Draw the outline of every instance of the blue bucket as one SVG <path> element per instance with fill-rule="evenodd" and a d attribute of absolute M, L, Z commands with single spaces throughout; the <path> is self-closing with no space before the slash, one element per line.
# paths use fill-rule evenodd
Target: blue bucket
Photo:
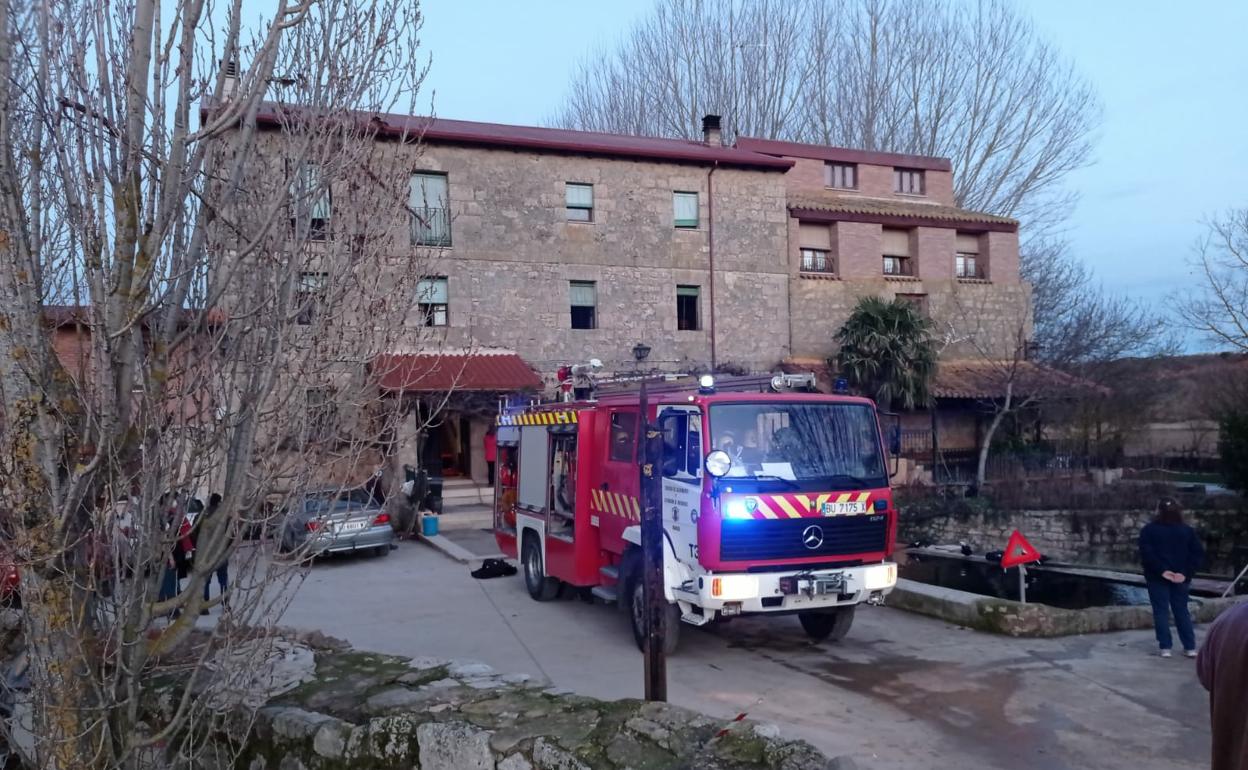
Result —
<path fill-rule="evenodd" d="M 432 537 L 438 535 L 439 527 L 439 517 L 435 515 L 427 515 L 422 518 L 422 534 L 426 537 Z"/>

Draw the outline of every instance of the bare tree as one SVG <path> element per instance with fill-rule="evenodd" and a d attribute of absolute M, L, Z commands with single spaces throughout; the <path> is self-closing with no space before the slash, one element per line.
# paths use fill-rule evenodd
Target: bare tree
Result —
<path fill-rule="evenodd" d="M 411 112 L 425 71 L 416 53 L 421 12 L 410 0 L 274 0 L 269 18 L 245 28 L 242 0 L 213 5 L 202 0 L 28 3 L 0 0 L 0 399 L 0 530 L 21 567 L 36 762 L 44 768 L 128 768 L 158 754 L 173 764 L 194 756 L 218 720 L 222 692 L 263 675 L 269 661 L 256 645 L 281 614 L 292 572 L 257 549 L 238 549 L 241 531 L 265 528 L 274 512 L 311 484 L 352 484 L 384 462 L 402 405 L 379 396 L 368 367 L 380 352 L 437 345 L 408 313 L 428 255 L 411 246 L 408 176 L 419 136 L 377 141 L 377 114 L 389 108 Z M 194 562 L 180 586 L 171 566 L 187 529 L 190 498 L 220 492 L 219 513 L 200 522 Z M 195 617 L 223 600 L 204 601 L 202 591 L 216 565 L 233 558 L 229 610 L 209 631 L 194 633 Z M 151 693 L 160 681 L 177 684 L 159 705 Z"/>
<path fill-rule="evenodd" d="M 1197 245 L 1192 264 L 1200 279 L 1200 288 L 1177 297 L 1176 319 L 1178 323 L 1200 333 L 1214 344 L 1228 346 L 1241 351 L 1248 351 L 1248 208 L 1231 209 L 1207 222 L 1207 232 Z"/>
<path fill-rule="evenodd" d="M 961 350 L 957 359 L 943 362 L 941 367 L 952 367 L 960 388 L 975 393 L 988 421 L 980 437 L 976 467 L 976 483 L 981 486 L 986 482 L 992 443 L 1007 418 L 1054 402 L 1076 400 L 1098 390 L 1093 383 L 1033 361 L 1034 347 L 1030 316 L 1025 307 L 1013 308 L 1013 314 L 1003 319 L 986 322 L 992 315 L 983 311 L 981 296 L 971 286 L 962 288 L 953 294 L 947 339 Z M 1011 351 L 1002 357 L 1002 350 Z"/>
<path fill-rule="evenodd" d="M 565 104 L 552 120 L 563 127 L 696 139 L 697 119 L 704 113 L 724 114 L 726 133 L 951 158 L 955 173 L 955 199 L 960 206 L 1018 218 L 1023 222 L 1022 271 L 1035 288 L 1038 355 L 1058 365 L 1085 358 L 1104 359 L 1115 350 L 1130 351 L 1154 342 L 1159 326 L 1156 313 L 1102 290 L 1069 251 L 1058 231 L 1076 197 L 1064 184 L 1067 173 L 1089 163 L 1100 108 L 1092 88 L 1013 4 L 999 0 L 807 0 L 713 3 L 696 0 L 664 0 L 613 49 L 586 60 L 573 78 Z M 1102 341 L 1103 351 L 1084 348 L 1090 340 Z"/>

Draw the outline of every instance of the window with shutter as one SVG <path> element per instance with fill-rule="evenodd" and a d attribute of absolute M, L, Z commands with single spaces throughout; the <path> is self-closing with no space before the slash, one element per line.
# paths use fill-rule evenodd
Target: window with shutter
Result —
<path fill-rule="evenodd" d="M 857 165 L 850 163 L 836 163 L 830 162 L 825 164 L 826 174 L 825 183 L 827 187 L 839 189 L 857 189 Z"/>
<path fill-rule="evenodd" d="M 956 237 L 955 276 L 960 279 L 980 279 L 985 277 L 984 265 L 979 256 L 979 234 L 958 233 Z"/>
<path fill-rule="evenodd" d="M 912 195 L 925 195 L 924 171 L 916 169 L 894 168 L 894 191 L 901 194 Z"/>
<path fill-rule="evenodd" d="M 700 287 L 696 286 L 678 285 L 676 289 L 677 311 L 677 329 L 684 331 L 693 331 L 700 330 Z"/>
<path fill-rule="evenodd" d="M 425 326 L 446 326 L 448 322 L 449 291 L 447 277 L 429 277 L 419 281 L 417 285 L 417 300 L 418 308 Z"/>
<path fill-rule="evenodd" d="M 886 228 L 882 231 L 883 250 L 883 260 L 882 271 L 885 276 L 914 276 L 910 245 L 910 230 Z"/>
<path fill-rule="evenodd" d="M 566 214 L 568 221 L 589 222 L 593 221 L 593 188 L 592 184 L 572 183 L 566 183 L 565 196 Z"/>
<path fill-rule="evenodd" d="M 300 272 L 296 289 L 296 323 L 303 325 L 311 324 L 320 305 L 324 303 L 328 284 L 328 274 L 323 272 Z"/>
<path fill-rule="evenodd" d="M 571 329 L 596 329 L 596 283 L 591 281 L 570 281 L 570 301 Z"/>
<path fill-rule="evenodd" d="M 694 192 L 673 192 L 674 222 L 676 228 L 697 228 L 699 223 L 699 207 L 698 194 Z"/>
<path fill-rule="evenodd" d="M 322 177 L 321 170 L 314 165 L 304 164 L 298 170 L 290 184 L 291 220 L 292 232 L 295 238 L 306 238 L 310 240 L 324 240 L 328 238 L 331 213 L 331 194 L 328 185 Z"/>
<path fill-rule="evenodd" d="M 834 274 L 837 270 L 831 254 L 831 225 L 819 223 L 799 223 L 799 238 L 801 262 L 800 271 L 811 273 L 823 273 Z"/>
<path fill-rule="evenodd" d="M 451 245 L 451 232 L 448 177 L 444 173 L 414 173 L 410 180 L 409 207 L 412 218 L 412 244 L 417 245 L 444 247 Z"/>

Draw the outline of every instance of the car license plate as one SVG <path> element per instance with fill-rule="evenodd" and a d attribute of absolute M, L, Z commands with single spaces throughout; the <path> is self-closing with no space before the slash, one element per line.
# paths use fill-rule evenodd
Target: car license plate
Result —
<path fill-rule="evenodd" d="M 853 501 L 849 502 L 824 502 L 822 512 L 824 516 L 832 516 L 862 514 L 866 513 L 868 509 L 868 505 L 866 501 Z"/>
<path fill-rule="evenodd" d="M 336 532 L 340 533 L 347 532 L 356 531 L 364 529 L 368 526 L 368 522 L 362 520 L 360 521 L 351 521 L 343 522 L 337 525 Z"/>

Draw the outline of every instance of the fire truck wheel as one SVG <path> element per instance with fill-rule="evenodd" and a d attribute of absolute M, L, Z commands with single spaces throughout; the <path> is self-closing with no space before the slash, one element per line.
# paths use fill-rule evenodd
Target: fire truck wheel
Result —
<path fill-rule="evenodd" d="M 851 606 L 819 611 L 800 612 L 798 616 L 803 628 L 811 639 L 817 642 L 827 640 L 838 641 L 846 636 L 850 629 L 854 618 L 855 607 Z"/>
<path fill-rule="evenodd" d="M 644 603 L 642 582 L 639 574 L 631 582 L 629 594 L 629 614 L 635 641 L 639 650 L 645 652 Z M 681 627 L 680 612 L 677 604 L 665 604 L 665 618 L 664 655 L 673 655 L 679 643 Z"/>
<path fill-rule="evenodd" d="M 544 574 L 542 557 L 536 538 L 531 536 L 525 538 L 523 549 L 523 564 L 526 587 L 531 597 L 538 601 L 549 601 L 555 599 L 560 591 L 560 583 L 557 579 L 548 577 Z"/>

